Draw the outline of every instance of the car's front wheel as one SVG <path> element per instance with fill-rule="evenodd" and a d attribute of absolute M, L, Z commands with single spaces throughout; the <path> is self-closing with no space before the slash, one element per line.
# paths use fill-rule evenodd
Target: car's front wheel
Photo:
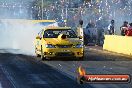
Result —
<path fill-rule="evenodd" d="M 42 55 L 36 54 L 37 57 L 40 57 Z"/>
<path fill-rule="evenodd" d="M 41 59 L 44 60 L 45 60 L 45 58 L 43 52 L 42 45 L 41 48 Z"/>
<path fill-rule="evenodd" d="M 50 58 L 49 57 L 45 57 L 43 51 L 42 46 L 41 48 L 41 58 L 43 61 L 46 60 L 50 60 Z"/>
<path fill-rule="evenodd" d="M 42 55 L 38 54 L 37 49 L 38 48 L 35 48 L 35 53 L 37 57 L 40 57 Z"/>

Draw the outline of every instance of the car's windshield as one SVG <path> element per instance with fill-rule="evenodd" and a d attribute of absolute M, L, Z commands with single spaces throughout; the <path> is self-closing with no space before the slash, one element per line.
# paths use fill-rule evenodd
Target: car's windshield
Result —
<path fill-rule="evenodd" d="M 49 29 L 45 31 L 44 34 L 44 38 L 57 38 L 60 34 L 64 34 L 68 37 L 66 38 L 77 38 L 77 36 L 73 30 L 69 29 Z"/>

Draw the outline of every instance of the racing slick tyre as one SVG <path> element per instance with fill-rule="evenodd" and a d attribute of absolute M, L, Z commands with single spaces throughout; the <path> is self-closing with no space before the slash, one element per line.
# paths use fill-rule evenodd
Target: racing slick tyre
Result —
<path fill-rule="evenodd" d="M 46 60 L 50 60 L 50 58 L 44 56 L 42 46 L 41 47 L 41 58 L 43 61 Z"/>
<path fill-rule="evenodd" d="M 37 57 L 40 57 L 40 54 L 37 53 L 37 48 L 35 48 L 35 53 Z"/>
<path fill-rule="evenodd" d="M 41 59 L 44 60 L 45 60 L 45 58 L 43 52 L 42 45 L 41 48 Z"/>
<path fill-rule="evenodd" d="M 42 50 L 41 53 L 41 59 L 44 60 L 45 60 L 44 56 L 43 55 Z"/>
<path fill-rule="evenodd" d="M 40 55 L 36 53 L 36 56 L 39 57 L 40 57 Z"/>

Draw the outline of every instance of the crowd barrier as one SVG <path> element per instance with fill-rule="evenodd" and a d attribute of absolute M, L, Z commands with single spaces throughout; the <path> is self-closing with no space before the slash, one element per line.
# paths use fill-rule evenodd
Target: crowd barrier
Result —
<path fill-rule="evenodd" d="M 132 55 L 132 36 L 126 36 L 112 35 L 105 35 L 104 46 L 103 44 L 103 49 L 106 50 L 119 53 L 127 55 Z"/>

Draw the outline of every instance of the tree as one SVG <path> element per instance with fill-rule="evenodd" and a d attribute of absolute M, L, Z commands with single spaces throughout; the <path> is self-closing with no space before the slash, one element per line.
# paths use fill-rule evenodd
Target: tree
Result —
<path fill-rule="evenodd" d="M 35 1 L 33 1 L 31 7 L 35 7 L 32 9 L 33 10 L 33 18 L 35 18 L 35 19 L 41 19 L 42 16 L 42 8 L 44 9 L 46 8 L 52 4 L 54 0 L 49 0 L 47 1 L 47 0 L 35 0 Z M 42 1 L 43 1 L 43 5 L 42 5 Z M 43 6 L 43 7 L 42 7 Z M 43 15 L 44 15 L 44 14 Z"/>

